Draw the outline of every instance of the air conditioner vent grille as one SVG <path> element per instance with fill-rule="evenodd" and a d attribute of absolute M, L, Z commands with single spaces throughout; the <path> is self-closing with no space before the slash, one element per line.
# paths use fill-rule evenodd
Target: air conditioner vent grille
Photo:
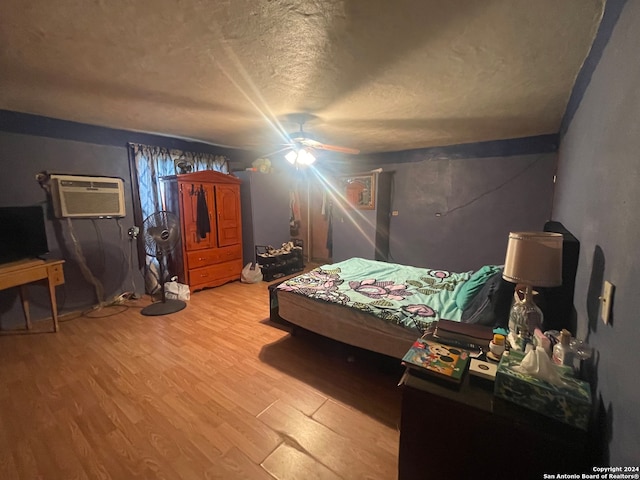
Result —
<path fill-rule="evenodd" d="M 101 188 L 118 189 L 120 185 L 116 182 L 108 182 L 78 181 L 60 180 L 60 185 L 65 187 L 86 188 Z"/>
<path fill-rule="evenodd" d="M 62 175 L 51 175 L 51 192 L 54 205 L 54 212 L 57 218 L 68 217 L 90 218 L 101 217 L 125 217 L 124 194 L 124 183 L 122 179 L 106 177 L 89 177 Z"/>
<path fill-rule="evenodd" d="M 64 200 L 67 212 L 71 215 L 78 214 L 99 215 L 104 215 L 104 212 L 118 212 L 120 203 L 117 195 L 107 192 L 98 192 L 93 191 L 89 192 L 66 192 Z"/>

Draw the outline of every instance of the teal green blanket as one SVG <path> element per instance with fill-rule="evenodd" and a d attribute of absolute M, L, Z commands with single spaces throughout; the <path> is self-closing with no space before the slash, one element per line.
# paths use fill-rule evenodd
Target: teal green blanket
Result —
<path fill-rule="evenodd" d="M 460 320 L 463 311 L 456 305 L 456 295 L 465 281 L 469 280 L 472 272 L 456 273 L 447 271 L 414 267 L 357 258 L 353 258 L 338 263 L 322 266 L 284 282 L 277 289 L 289 291 L 315 299 L 338 304 L 358 309 L 395 324 L 424 331 L 430 323 L 441 318 Z"/>

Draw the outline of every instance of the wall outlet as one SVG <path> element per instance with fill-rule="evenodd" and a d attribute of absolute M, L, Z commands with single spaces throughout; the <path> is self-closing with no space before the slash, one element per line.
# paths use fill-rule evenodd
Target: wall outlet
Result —
<path fill-rule="evenodd" d="M 606 324 L 608 324 L 610 319 L 612 306 L 613 298 L 615 287 L 612 283 L 608 281 L 604 281 L 603 289 L 602 294 L 599 299 L 600 299 L 600 314 L 602 321 Z"/>

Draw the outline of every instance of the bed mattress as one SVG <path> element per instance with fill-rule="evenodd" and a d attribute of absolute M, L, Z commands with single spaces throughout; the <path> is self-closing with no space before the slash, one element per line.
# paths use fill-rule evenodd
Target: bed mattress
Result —
<path fill-rule="evenodd" d="M 422 335 L 418 328 L 410 329 L 396 325 L 359 310 L 340 305 L 307 298 L 296 293 L 285 291 L 278 291 L 278 313 L 281 318 L 301 327 L 327 337 L 358 347 L 377 352 L 396 358 L 401 359 L 415 340 Z"/>
<path fill-rule="evenodd" d="M 470 278 L 470 272 L 457 273 L 355 258 L 323 266 L 284 282 L 277 287 L 278 304 L 280 317 L 298 326 L 345 343 L 399 358 L 405 354 L 411 343 L 440 318 L 459 320 L 462 312 L 456 305 L 454 298 L 461 287 Z"/>

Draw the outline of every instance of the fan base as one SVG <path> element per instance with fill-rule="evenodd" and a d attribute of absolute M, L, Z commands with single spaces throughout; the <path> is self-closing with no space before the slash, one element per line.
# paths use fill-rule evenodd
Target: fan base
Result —
<path fill-rule="evenodd" d="M 141 310 L 141 314 L 147 316 L 156 316 L 169 314 L 177 312 L 185 308 L 187 304 L 181 300 L 175 300 L 171 299 L 163 302 L 159 302 L 153 303 L 145 307 Z"/>

